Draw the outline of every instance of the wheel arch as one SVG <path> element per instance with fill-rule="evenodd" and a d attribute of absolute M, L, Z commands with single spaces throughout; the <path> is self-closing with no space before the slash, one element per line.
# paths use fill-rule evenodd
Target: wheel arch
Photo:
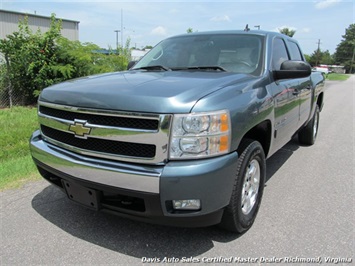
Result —
<path fill-rule="evenodd" d="M 319 110 L 321 111 L 323 107 L 324 103 L 324 92 L 322 92 L 318 95 L 316 104 L 319 106 Z"/>
<path fill-rule="evenodd" d="M 255 140 L 259 142 L 263 148 L 266 157 L 269 152 L 270 148 L 272 131 L 271 122 L 270 120 L 265 120 L 263 121 L 252 128 L 247 132 L 245 134 L 241 139 L 240 143 L 245 139 L 250 139 Z"/>

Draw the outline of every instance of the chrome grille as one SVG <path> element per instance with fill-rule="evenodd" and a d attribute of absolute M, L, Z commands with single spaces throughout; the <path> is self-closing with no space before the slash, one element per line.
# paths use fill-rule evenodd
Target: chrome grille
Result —
<path fill-rule="evenodd" d="M 50 128 L 46 126 L 42 125 L 41 128 L 42 133 L 46 136 L 57 141 L 86 150 L 90 150 L 114 155 L 118 154 L 126 156 L 140 157 L 147 158 L 154 158 L 156 149 L 155 145 L 143 144 L 132 143 L 126 142 L 114 141 L 102 139 L 92 138 L 85 139 L 77 138 L 72 134 Z"/>
<path fill-rule="evenodd" d="M 156 164 L 164 164 L 168 156 L 168 150 L 169 134 L 172 115 L 164 115 L 133 113 L 92 109 L 59 105 L 43 102 L 39 102 L 39 106 L 38 110 L 41 133 L 45 141 L 74 152 L 85 155 L 122 161 Z M 78 126 L 90 133 L 82 134 L 71 129 Z"/>
<path fill-rule="evenodd" d="M 103 115 L 82 113 L 78 113 L 46 107 L 47 106 L 39 106 L 39 112 L 44 115 L 50 116 L 67 120 L 71 120 L 74 121 L 74 119 L 85 120 L 89 123 L 94 124 L 110 126 L 126 128 L 144 129 L 151 130 L 158 130 L 159 121 L 150 119 L 142 119 L 126 117 L 122 117 Z"/>

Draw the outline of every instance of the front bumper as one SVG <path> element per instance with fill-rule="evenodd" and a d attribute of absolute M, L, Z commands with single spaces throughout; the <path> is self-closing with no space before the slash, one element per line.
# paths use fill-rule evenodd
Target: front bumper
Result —
<path fill-rule="evenodd" d="M 66 181 L 76 186 L 81 194 L 86 189 L 90 192 L 95 190 L 95 199 L 98 203 L 95 209 L 113 213 L 120 216 L 147 222 L 186 227 L 208 226 L 219 223 L 223 214 L 223 209 L 229 203 L 234 183 L 237 159 L 237 153 L 233 153 L 219 157 L 201 160 L 179 161 L 172 161 L 164 165 L 150 165 L 123 163 L 79 155 L 48 143 L 42 140 L 40 133 L 36 130 L 30 140 L 30 146 L 32 157 L 42 176 L 50 182 L 68 193 L 64 185 Z M 201 199 L 201 209 L 197 211 L 177 211 L 172 208 L 172 200 L 181 200 L 184 199 Z"/>

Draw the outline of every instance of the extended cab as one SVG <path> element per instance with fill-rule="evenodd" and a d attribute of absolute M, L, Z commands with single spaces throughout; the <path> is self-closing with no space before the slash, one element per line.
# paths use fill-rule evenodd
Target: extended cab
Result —
<path fill-rule="evenodd" d="M 287 143 L 297 132 L 300 144 L 313 145 L 318 134 L 319 114 L 323 106 L 324 92 L 324 80 L 320 72 L 312 72 L 296 40 L 277 33 L 258 31 L 221 31 L 188 34 L 172 37 L 162 41 L 127 71 L 87 77 L 69 81 L 44 89 L 39 98 L 38 104 L 39 130 L 33 133 L 29 144 L 33 159 L 43 177 L 66 193 L 70 199 L 89 208 L 110 212 L 128 218 L 149 222 L 179 226 L 206 226 L 218 224 L 231 231 L 242 232 L 248 230 L 255 219 L 261 202 L 266 176 L 266 159 Z"/>

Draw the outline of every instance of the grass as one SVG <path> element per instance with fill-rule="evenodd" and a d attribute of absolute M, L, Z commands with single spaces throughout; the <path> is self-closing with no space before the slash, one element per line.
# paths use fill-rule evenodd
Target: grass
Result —
<path fill-rule="evenodd" d="M 326 76 L 326 80 L 338 81 L 342 81 L 346 80 L 351 76 L 346 74 L 331 73 Z"/>
<path fill-rule="evenodd" d="M 28 180 L 38 179 L 39 175 L 33 162 L 32 161 L 29 150 L 29 139 L 32 133 L 38 128 L 37 115 L 37 108 L 15 107 L 9 109 L 1 109 L 0 112 L 0 184 L 0 190 L 18 187 Z"/>

